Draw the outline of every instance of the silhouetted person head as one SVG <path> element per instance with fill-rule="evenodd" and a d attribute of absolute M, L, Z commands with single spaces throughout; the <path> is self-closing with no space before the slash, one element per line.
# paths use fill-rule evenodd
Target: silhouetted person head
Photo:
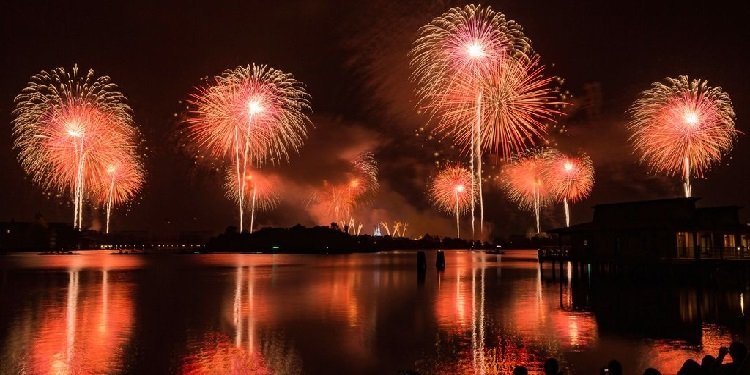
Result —
<path fill-rule="evenodd" d="M 661 375 L 661 374 L 657 369 L 653 368 L 648 368 L 644 371 L 643 375 Z"/>
<path fill-rule="evenodd" d="M 707 355 L 702 358 L 700 366 L 706 371 L 713 370 L 713 369 L 716 365 L 716 358 L 711 355 Z"/>
<path fill-rule="evenodd" d="M 702 372 L 700 365 L 696 361 L 692 359 L 687 359 L 684 363 L 680 369 L 677 374 L 680 375 L 700 375 Z"/>
<path fill-rule="evenodd" d="M 609 374 L 612 375 L 622 375 L 623 371 L 621 363 L 619 361 L 613 359 L 613 360 L 609 361 L 607 368 L 609 370 Z"/>
<path fill-rule="evenodd" d="M 550 358 L 545 361 L 544 366 L 544 371 L 545 375 L 555 375 L 559 374 L 559 365 L 558 361 L 554 358 Z"/>
<path fill-rule="evenodd" d="M 528 375 L 528 371 L 526 367 L 522 366 L 516 366 L 513 371 L 513 375 Z"/>
<path fill-rule="evenodd" d="M 747 347 L 743 344 L 739 342 L 733 342 L 729 347 L 729 354 L 731 357 L 733 362 L 740 363 L 746 358 L 747 354 Z"/>

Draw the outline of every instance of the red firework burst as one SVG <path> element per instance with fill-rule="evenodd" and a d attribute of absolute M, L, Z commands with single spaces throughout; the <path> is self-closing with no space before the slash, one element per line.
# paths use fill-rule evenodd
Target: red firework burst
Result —
<path fill-rule="evenodd" d="M 719 87 L 711 87 L 706 80 L 695 79 L 691 80 L 685 75 L 677 78 L 667 78 L 665 83 L 655 82 L 650 89 L 644 91 L 630 109 L 632 117 L 629 127 L 632 133 L 630 140 L 643 161 L 655 171 L 683 177 L 685 196 L 691 196 L 690 178 L 694 175 L 701 176 L 730 151 L 738 133 L 734 125 L 735 115 L 729 95 Z"/>

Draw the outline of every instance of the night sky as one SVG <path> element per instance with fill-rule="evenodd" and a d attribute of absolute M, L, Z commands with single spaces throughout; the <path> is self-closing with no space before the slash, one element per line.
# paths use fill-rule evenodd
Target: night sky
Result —
<path fill-rule="evenodd" d="M 279 68 L 305 83 L 312 100 L 314 126 L 303 149 L 286 164 L 272 168 L 284 181 L 281 207 L 258 218 L 261 225 L 327 224 L 330 220 L 306 206 L 307 197 L 325 180 L 341 180 L 355 154 L 371 150 L 379 162 L 381 191 L 357 216 L 369 233 L 378 221 L 408 221 L 410 235 L 421 233 L 453 234 L 452 218 L 436 212 L 424 196 L 429 177 L 436 172 L 435 163 L 461 160 L 448 144 L 426 138 L 428 133 L 417 131 L 428 119 L 416 113 L 407 55 L 419 27 L 452 6 L 465 3 L 417 1 L 300 1 L 276 2 L 173 2 L 157 1 L 87 2 L 73 1 L 2 1 L 0 10 L 0 220 L 31 220 L 39 212 L 49 221 L 71 222 L 72 206 L 68 199 L 47 197 L 23 173 L 11 144 L 13 98 L 36 72 L 60 66 L 70 69 L 74 63 L 111 77 L 127 97 L 143 135 L 148 175 L 142 194 L 131 207 L 114 212 L 113 230 L 146 230 L 164 232 L 187 230 L 220 231 L 236 222 L 237 213 L 233 203 L 223 196 L 223 174 L 195 165 L 176 137 L 183 101 L 203 77 L 253 62 Z M 649 175 L 647 168 L 639 165 L 627 142 L 625 109 L 651 82 L 682 74 L 703 78 L 727 91 L 734 103 L 739 131 L 750 133 L 750 51 L 750 27 L 746 22 L 747 9 L 719 1 L 693 2 L 620 1 L 512 0 L 483 2 L 522 24 L 550 73 L 565 78 L 564 86 L 580 103 L 588 97 L 586 87 L 600 86 L 603 100 L 597 114 L 574 105 L 561 123 L 568 131 L 552 134 L 553 143 L 564 152 L 586 151 L 592 156 L 596 170 L 596 184 L 590 198 L 572 207 L 573 223 L 589 220 L 594 204 L 616 201 L 676 197 L 682 193 L 679 178 Z M 750 154 L 747 135 L 740 136 L 731 155 L 693 185 L 693 195 L 703 198 L 700 205 L 750 205 Z M 519 211 L 492 183 L 485 186 L 486 215 L 494 234 L 525 233 L 533 226 L 532 213 Z M 552 206 L 543 211 L 543 227 L 550 228 L 563 224 L 562 207 Z M 83 220 L 98 229 L 98 212 L 88 211 Z M 485 169 L 491 177 L 499 168 L 488 156 Z"/>

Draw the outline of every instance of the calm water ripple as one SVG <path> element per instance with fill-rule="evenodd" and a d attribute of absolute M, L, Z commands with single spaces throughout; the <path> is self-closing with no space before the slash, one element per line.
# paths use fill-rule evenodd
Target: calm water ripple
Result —
<path fill-rule="evenodd" d="M 397 374 L 405 369 L 427 374 L 503 374 L 521 363 L 537 374 L 546 357 L 558 357 L 569 374 L 594 374 L 612 357 L 624 362 L 626 373 L 638 374 L 651 365 L 666 374 L 675 373 L 685 359 L 717 353 L 720 346 L 747 337 L 748 320 L 744 316 L 745 291 L 591 281 L 589 274 L 539 268 L 534 252 L 514 251 L 501 256 L 469 251 L 448 252 L 445 272 L 435 270 L 435 252 L 428 253 L 428 270 L 422 279 L 416 271 L 416 255 L 412 252 L 326 256 L 213 254 L 207 255 L 117 255 L 95 251 L 66 256 L 19 254 L 0 256 L 0 374 Z"/>

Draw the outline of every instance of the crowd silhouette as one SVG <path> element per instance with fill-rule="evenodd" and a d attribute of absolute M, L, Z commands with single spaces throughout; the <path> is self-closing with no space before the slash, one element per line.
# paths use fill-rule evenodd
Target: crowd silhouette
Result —
<path fill-rule="evenodd" d="M 743 343 L 735 342 L 728 347 L 721 347 L 717 356 L 707 355 L 703 357 L 700 363 L 692 359 L 687 359 L 677 373 L 677 375 L 750 375 L 750 361 L 747 360 L 748 354 L 747 348 Z M 623 375 L 623 366 L 618 360 L 611 360 L 600 371 L 600 375 Z M 561 375 L 565 373 L 560 370 L 559 362 L 554 358 L 550 358 L 545 361 L 543 367 L 544 375 Z M 528 375 L 528 369 L 523 366 L 516 366 L 513 371 L 513 375 Z M 660 375 L 662 374 L 657 368 L 647 368 L 642 375 Z M 728 354 L 731 359 L 731 362 L 725 362 L 725 358 Z"/>

